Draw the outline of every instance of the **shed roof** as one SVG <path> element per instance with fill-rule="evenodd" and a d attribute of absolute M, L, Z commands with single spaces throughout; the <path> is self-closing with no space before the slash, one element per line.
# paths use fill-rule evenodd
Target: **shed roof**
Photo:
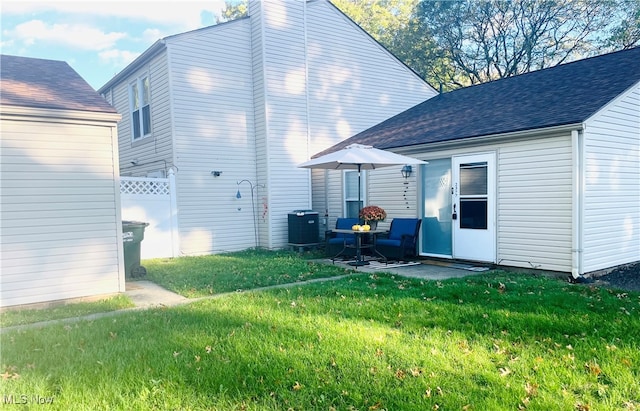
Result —
<path fill-rule="evenodd" d="M 65 62 L 61 61 L 6 55 L 0 55 L 0 106 L 16 106 L 34 108 L 69 110 L 108 113 L 116 113 L 115 109 L 86 82 L 80 75 Z"/>
<path fill-rule="evenodd" d="M 615 98 L 640 81 L 640 46 L 632 49 L 606 54 L 508 78 L 460 89 L 435 96 L 316 155 L 320 155 L 343 148 L 350 144 L 357 143 L 370 145 L 383 149 L 403 147 L 538 129 L 582 123 Z"/>

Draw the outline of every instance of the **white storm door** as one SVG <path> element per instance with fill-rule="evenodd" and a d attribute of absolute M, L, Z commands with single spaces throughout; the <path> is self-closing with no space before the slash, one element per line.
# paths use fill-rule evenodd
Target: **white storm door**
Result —
<path fill-rule="evenodd" d="M 496 259 L 495 216 L 496 188 L 495 153 L 486 153 L 453 157 L 452 172 L 453 181 L 452 192 L 453 258 L 495 263 Z"/>

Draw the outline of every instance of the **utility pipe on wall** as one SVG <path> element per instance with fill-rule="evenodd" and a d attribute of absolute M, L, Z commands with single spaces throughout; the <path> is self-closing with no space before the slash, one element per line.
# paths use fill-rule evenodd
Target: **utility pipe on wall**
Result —
<path fill-rule="evenodd" d="M 572 245 L 571 243 L 572 265 L 571 274 L 574 279 L 578 279 L 582 273 L 582 238 L 581 234 L 582 216 L 582 159 L 581 140 L 582 131 L 574 130 L 571 133 L 572 161 L 572 205 L 571 209 L 572 217 Z"/>

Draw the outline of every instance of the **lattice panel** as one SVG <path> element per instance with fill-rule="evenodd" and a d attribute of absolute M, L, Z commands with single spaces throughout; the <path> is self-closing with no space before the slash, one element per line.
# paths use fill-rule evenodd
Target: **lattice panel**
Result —
<path fill-rule="evenodd" d="M 132 181 L 123 179 L 120 184 L 121 190 L 121 194 L 150 195 L 170 195 L 169 183 L 165 181 Z"/>

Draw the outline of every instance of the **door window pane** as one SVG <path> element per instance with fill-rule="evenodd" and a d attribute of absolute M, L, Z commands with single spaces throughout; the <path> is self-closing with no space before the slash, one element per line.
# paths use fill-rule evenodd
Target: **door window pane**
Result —
<path fill-rule="evenodd" d="M 460 228 L 475 229 L 488 229 L 487 220 L 487 199 L 460 199 Z"/>
<path fill-rule="evenodd" d="M 452 224 L 451 215 L 452 211 L 451 180 L 451 158 L 442 159 L 429 160 L 427 164 L 422 166 L 423 184 L 423 214 L 421 252 L 428 254 L 452 256 Z"/>
<path fill-rule="evenodd" d="M 476 163 L 460 164 L 460 195 L 464 196 L 467 195 L 487 195 L 487 165 L 486 161 L 481 163 Z"/>

